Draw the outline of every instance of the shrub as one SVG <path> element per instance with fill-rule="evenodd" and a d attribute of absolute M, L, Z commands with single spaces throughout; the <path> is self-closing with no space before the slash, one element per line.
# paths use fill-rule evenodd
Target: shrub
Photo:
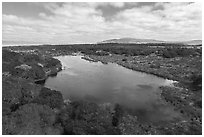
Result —
<path fill-rule="evenodd" d="M 8 77 L 4 78 L 3 77 L 2 86 L 2 101 L 4 105 L 3 106 L 3 114 L 5 109 L 6 110 L 11 109 L 11 111 L 15 111 L 18 107 L 18 106 L 29 103 L 30 102 L 36 97 L 39 95 L 41 88 L 39 85 L 34 84 L 31 82 L 27 80 L 21 78 Z M 5 112 L 6 114 L 6 111 Z"/>
<path fill-rule="evenodd" d="M 24 54 L 23 57 L 22 62 L 28 63 L 31 64 L 39 62 L 43 62 L 43 57 L 42 59 L 39 55 L 33 54 Z"/>
<path fill-rule="evenodd" d="M 176 54 L 175 50 L 169 49 L 165 50 L 163 52 L 163 57 L 168 58 L 173 58 L 177 56 L 177 52 Z"/>
<path fill-rule="evenodd" d="M 155 64 L 151 64 L 150 67 L 150 68 L 154 68 L 159 69 L 160 68 L 160 64 L 158 63 L 153 63 Z"/>
<path fill-rule="evenodd" d="M 9 62 L 14 62 L 18 61 L 18 60 L 21 56 L 21 54 L 7 50 L 2 50 L 2 61 Z"/>
<path fill-rule="evenodd" d="M 127 59 L 125 58 L 123 59 L 121 60 L 123 61 L 127 61 Z"/>
<path fill-rule="evenodd" d="M 41 67 L 36 64 L 32 64 L 32 68 L 30 70 L 26 71 L 24 71 L 22 77 L 24 78 L 36 80 L 45 78 L 46 76 L 45 72 L 44 72 L 42 67 Z"/>
<path fill-rule="evenodd" d="M 116 128 L 112 126 L 112 117 L 110 112 L 106 110 L 101 108 L 97 105 L 93 103 L 81 101 L 75 101 L 70 104 L 67 109 L 66 109 L 61 113 L 59 117 L 62 124 L 64 128 L 65 134 L 84 134 L 88 135 L 93 134 L 91 135 L 104 134 L 108 135 L 111 134 L 120 134 L 119 130 Z"/>
<path fill-rule="evenodd" d="M 118 126 L 121 131 L 123 135 L 136 135 L 140 133 L 141 131 L 139 129 L 138 125 L 139 125 L 136 117 L 129 115 L 125 115 L 127 116 L 122 117 L 121 121 Z"/>
<path fill-rule="evenodd" d="M 22 56 L 18 53 L 12 52 L 8 50 L 2 50 L 2 71 L 5 72 L 12 72 L 16 66 L 20 65 L 21 63 L 19 60 L 19 58 Z"/>
<path fill-rule="evenodd" d="M 60 63 L 61 65 L 60 61 L 54 58 L 46 58 L 45 61 L 45 67 L 49 68 L 55 66 L 59 65 Z"/>
<path fill-rule="evenodd" d="M 118 126 L 119 123 L 122 117 L 124 112 L 123 111 L 122 107 L 118 104 L 116 104 L 114 109 L 114 113 L 112 121 L 113 126 Z"/>
<path fill-rule="evenodd" d="M 27 104 L 22 106 L 17 110 L 10 115 L 4 116 L 3 119 L 2 123 L 3 127 L 2 129 L 3 134 L 22 135 L 29 135 L 56 134 L 60 134 L 62 133 L 62 129 L 59 125 L 57 126 L 54 125 L 56 120 L 56 118 L 55 114 L 52 109 L 47 106 L 43 105 L 33 104 Z"/>
<path fill-rule="evenodd" d="M 2 96 L 3 102 L 10 104 L 10 105 L 15 104 L 19 104 L 20 102 L 20 100 L 22 96 L 21 89 L 20 89 L 17 81 L 12 79 L 3 79 L 2 84 Z"/>
<path fill-rule="evenodd" d="M 190 88 L 193 90 L 197 91 L 198 90 L 202 90 L 202 74 L 193 73 L 189 78 L 190 82 L 191 80 L 190 84 Z"/>
<path fill-rule="evenodd" d="M 40 104 L 47 105 L 52 108 L 61 108 L 63 104 L 63 99 L 62 95 L 59 91 L 51 90 L 47 88 L 43 87 L 40 92 L 39 96 L 35 98 L 32 102 Z"/>

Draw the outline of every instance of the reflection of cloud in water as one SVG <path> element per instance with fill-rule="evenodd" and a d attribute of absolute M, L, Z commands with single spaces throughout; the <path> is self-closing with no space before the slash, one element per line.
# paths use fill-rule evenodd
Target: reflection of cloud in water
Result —
<path fill-rule="evenodd" d="M 147 90 L 154 88 L 150 85 L 146 85 L 138 84 L 137 87 L 139 87 L 141 89 L 149 89 Z"/>
<path fill-rule="evenodd" d="M 61 61 L 64 68 L 55 78 L 51 78 L 49 82 L 50 87 L 59 87 L 59 91 L 63 91 L 63 95 L 65 99 L 68 98 L 72 100 L 82 99 L 97 103 L 111 102 L 111 104 L 118 103 L 131 112 L 137 115 L 139 119 L 143 119 L 145 121 L 161 121 L 170 120 L 176 116 L 173 109 L 166 105 L 162 105 L 160 101 L 160 91 L 158 87 L 164 85 L 171 85 L 174 81 L 167 80 L 147 74 L 129 70 L 121 66 L 116 65 L 112 64 L 104 65 L 100 62 L 91 62 L 84 60 L 82 60 L 80 56 L 71 57 L 69 56 L 65 56 L 60 58 Z M 108 104 L 104 104 L 104 107 L 110 105 Z"/>
<path fill-rule="evenodd" d="M 60 74 L 64 74 L 72 76 L 77 76 L 78 74 L 72 71 L 65 71 L 62 73 Z"/>
<path fill-rule="evenodd" d="M 84 94 L 84 99 L 91 102 L 99 102 L 99 98 L 96 98 L 96 97 L 92 95 L 86 94 L 85 96 Z"/>
<path fill-rule="evenodd" d="M 138 102 L 142 103 L 155 100 L 157 98 L 155 93 L 153 91 L 153 87 L 149 85 L 141 85 L 137 86 L 138 85 L 131 87 L 122 87 L 120 86 L 113 88 L 113 92 L 115 95 L 114 99 L 120 102 L 121 102 L 121 101 L 125 103 L 125 104 L 131 101 L 130 105 L 131 104 L 132 106 L 132 102 L 134 106 L 135 102 L 139 103 Z"/>
<path fill-rule="evenodd" d="M 120 93 L 121 91 L 121 87 L 119 85 L 118 87 L 114 87 L 113 89 L 113 93 Z"/>
<path fill-rule="evenodd" d="M 160 103 L 162 102 L 148 102 L 144 103 L 138 102 L 133 102 L 131 103 L 136 105 L 132 105 L 128 103 L 128 105 L 124 103 L 125 107 L 124 109 L 128 111 L 130 113 L 137 116 L 139 121 L 146 122 L 150 122 L 148 121 L 154 122 L 163 121 L 174 120 L 174 119 L 179 117 L 180 116 L 179 113 L 175 112 L 172 108 L 166 105 L 162 104 Z"/>
<path fill-rule="evenodd" d="M 64 69 L 62 70 L 71 69 L 71 66 L 63 66 L 62 68 Z"/>
<path fill-rule="evenodd" d="M 146 109 L 148 114 L 148 119 L 152 121 L 160 121 L 173 120 L 175 118 L 179 117 L 179 113 L 178 113 L 173 110 L 174 109 L 166 105 L 159 103 L 153 103 L 148 105 L 152 107 L 148 107 L 148 109 Z"/>

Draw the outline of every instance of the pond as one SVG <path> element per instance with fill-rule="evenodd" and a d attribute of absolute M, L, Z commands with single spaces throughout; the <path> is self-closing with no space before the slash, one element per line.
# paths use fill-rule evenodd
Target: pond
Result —
<path fill-rule="evenodd" d="M 174 111 L 172 107 L 166 104 L 161 100 L 159 86 L 172 86 L 172 81 L 165 79 L 152 75 L 140 72 L 131 70 L 121 66 L 113 63 L 103 64 L 100 62 L 90 62 L 80 58 L 83 56 L 59 56 L 55 58 L 60 60 L 64 69 L 56 75 L 58 76 L 48 78 L 45 83 L 45 87 L 60 91 L 63 95 L 63 99 L 77 100 L 81 99 L 90 101 L 98 104 L 109 103 L 113 104 L 117 103 L 121 105 L 128 110 L 128 112 L 137 116 L 139 121 L 143 121 L 156 122 L 163 121 L 172 120 L 178 117 L 178 113 Z"/>

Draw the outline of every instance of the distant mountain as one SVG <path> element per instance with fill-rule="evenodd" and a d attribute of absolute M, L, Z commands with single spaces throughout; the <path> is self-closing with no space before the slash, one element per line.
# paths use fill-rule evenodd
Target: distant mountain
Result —
<path fill-rule="evenodd" d="M 161 41 L 152 39 L 142 39 L 128 38 L 121 38 L 117 39 L 113 39 L 107 40 L 100 42 L 97 43 L 133 43 L 138 44 L 153 43 L 162 43 L 165 41 Z"/>
<path fill-rule="evenodd" d="M 186 41 L 182 42 L 183 44 L 188 45 L 201 45 L 202 44 L 202 40 L 193 40 L 189 41 Z"/>
<path fill-rule="evenodd" d="M 103 43 L 118 43 L 123 44 L 121 43 L 126 44 L 128 43 L 129 44 L 139 44 L 154 43 L 175 43 L 187 45 L 197 45 L 202 44 L 202 40 L 198 40 L 184 41 L 163 41 L 151 39 L 143 39 L 127 38 L 120 38 L 118 39 L 114 39 L 106 40 L 99 42 L 98 43 L 98 44 Z"/>

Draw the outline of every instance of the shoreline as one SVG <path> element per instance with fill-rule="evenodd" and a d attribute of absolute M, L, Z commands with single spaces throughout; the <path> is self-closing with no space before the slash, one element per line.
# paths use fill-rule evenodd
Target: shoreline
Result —
<path fill-rule="evenodd" d="M 185 122 L 184 126 L 186 124 L 194 123 L 197 126 L 198 130 L 202 127 L 202 108 L 198 108 L 193 106 L 194 95 L 195 94 L 187 88 L 183 88 L 186 86 L 181 81 L 176 78 L 172 77 L 169 77 L 167 73 L 167 75 L 158 74 L 159 69 L 154 73 L 147 69 L 146 70 L 142 70 L 139 68 L 132 66 L 131 67 L 131 63 L 129 64 L 126 63 L 126 64 L 121 61 L 115 60 L 110 58 L 112 57 L 108 56 L 105 57 L 108 57 L 104 59 L 103 56 L 88 55 L 90 58 L 96 61 L 104 62 L 109 63 L 107 62 L 115 63 L 124 67 L 130 69 L 134 71 L 137 71 L 163 78 L 174 81 L 177 83 L 173 83 L 173 87 L 165 86 L 160 86 L 161 94 L 161 99 L 172 106 L 175 110 L 179 111 L 182 116 L 183 116 Z M 200 99 L 197 100 L 200 101 Z M 202 102 L 202 97 L 201 100 Z"/>
<path fill-rule="evenodd" d="M 177 89 L 162 87 L 160 88 L 161 92 L 161 96 L 163 100 L 170 104 L 177 110 L 182 114 L 182 119 L 183 119 L 187 122 L 183 123 L 181 120 L 159 125 L 159 127 L 154 125 L 152 128 L 154 129 L 154 128 L 159 131 L 163 131 L 162 126 L 166 126 L 165 127 L 166 132 L 177 130 L 173 128 L 181 128 L 187 130 L 188 130 L 189 126 L 192 122 L 194 123 L 196 128 L 199 132 L 195 132 L 199 134 L 200 134 L 200 126 L 201 127 L 199 123 L 201 117 L 201 122 L 202 120 L 202 115 L 200 116 L 200 111 L 198 110 L 194 111 L 194 107 L 189 105 L 189 102 L 192 101 L 187 91 L 178 85 L 177 86 L 181 89 Z M 115 63 L 128 69 L 130 69 L 134 71 L 138 71 L 144 73 L 150 74 L 159 77 L 167 79 L 169 78 L 167 76 L 169 75 L 165 75 L 161 76 L 166 72 L 160 73 L 161 74 L 157 73 L 160 69 L 155 69 L 155 70 L 155 74 L 154 71 L 149 71 L 152 69 L 146 69 L 142 70 L 141 68 L 145 68 L 146 66 L 145 65 L 141 65 L 144 58 L 146 59 L 145 57 L 141 57 L 139 56 L 136 61 L 140 60 L 139 61 L 139 63 L 135 64 L 134 65 L 135 57 L 126 57 L 122 55 L 105 56 L 101 56 L 82 54 L 85 56 L 87 56 L 91 58 L 89 61 L 95 60 L 93 61 L 100 61 L 104 64 L 107 64 L 108 62 Z M 55 69 L 53 68 L 48 71 L 54 73 L 48 73 L 51 75 L 49 75 L 45 78 L 45 80 L 53 74 L 56 74 L 63 69 L 61 64 L 61 69 Z M 62 98 L 62 101 L 60 98 L 60 102 L 64 102 L 64 104 L 70 103 L 70 100 L 66 101 L 66 100 Z M 53 89 L 48 88 L 53 95 L 55 92 L 51 90 Z M 183 94 L 184 96 L 185 94 L 187 99 L 183 99 Z M 60 90 L 58 94 L 62 94 Z M 188 133 L 186 130 L 185 132 L 181 132 L 184 133 Z M 145 124 L 141 125 L 145 127 Z M 147 61 L 150 61 L 148 59 L 147 57 Z M 179 102 L 181 105 L 177 104 Z M 66 55 L 62 55 L 60 56 L 64 56 Z M 148 64 L 148 62 L 144 63 Z M 43 81 L 44 79 L 40 79 Z M 194 116 L 196 113 L 196 117 Z M 138 123 L 136 124 L 140 124 L 142 123 Z M 169 79 L 169 80 L 173 80 L 171 79 Z M 181 83 L 178 81 L 177 81 L 177 82 Z M 183 85 L 182 82 L 181 85 Z M 53 70 L 55 71 L 50 71 Z M 186 107 L 187 109 L 184 108 Z"/>
<path fill-rule="evenodd" d="M 92 59 L 93 55 L 89 56 L 91 55 L 85 55 L 89 57 L 89 59 L 84 59 L 86 60 L 96 62 L 100 62 L 104 64 L 112 63 L 116 63 L 116 64 L 131 70 L 140 72 L 153 75 L 157 77 L 163 78 L 169 80 L 171 80 L 175 82 L 178 82 L 178 80 L 174 78 L 168 76 L 164 76 L 164 75 L 156 73 L 149 71 L 143 70 L 136 67 L 132 67 L 127 65 L 123 63 L 110 61 L 109 62 L 107 61 L 102 60 L 93 58 Z M 100 57 L 99 55 L 98 57 Z"/>

